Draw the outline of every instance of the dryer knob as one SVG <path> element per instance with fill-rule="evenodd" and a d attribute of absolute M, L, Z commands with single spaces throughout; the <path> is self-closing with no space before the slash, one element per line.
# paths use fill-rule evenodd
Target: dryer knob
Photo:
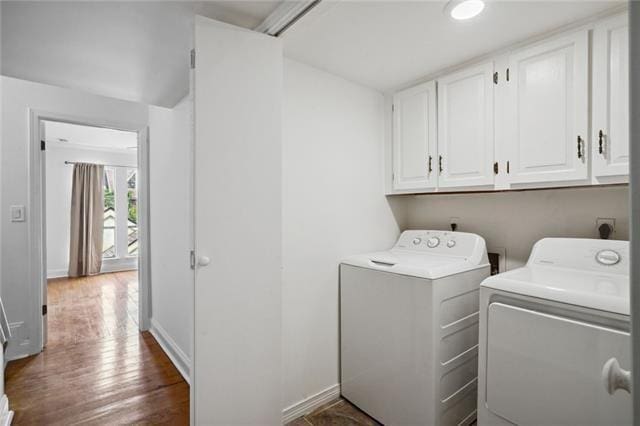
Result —
<path fill-rule="evenodd" d="M 449 248 L 453 248 L 456 244 L 456 241 L 454 240 L 449 240 L 447 243 L 447 247 Z"/>
<path fill-rule="evenodd" d="M 427 246 L 430 248 L 434 248 L 438 246 L 440 242 L 440 239 L 437 237 L 432 237 L 427 240 Z"/>
<path fill-rule="evenodd" d="M 422 242 L 421 238 L 414 238 L 412 242 L 413 242 L 414 245 L 418 245 Z"/>

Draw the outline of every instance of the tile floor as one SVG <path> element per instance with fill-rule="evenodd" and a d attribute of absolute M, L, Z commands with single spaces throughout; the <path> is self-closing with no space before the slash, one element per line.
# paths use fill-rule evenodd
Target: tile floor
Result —
<path fill-rule="evenodd" d="M 357 408 L 345 399 L 341 399 L 325 404 L 309 414 L 289 422 L 286 426 L 357 426 L 377 426 L 381 424 L 379 423 Z"/>

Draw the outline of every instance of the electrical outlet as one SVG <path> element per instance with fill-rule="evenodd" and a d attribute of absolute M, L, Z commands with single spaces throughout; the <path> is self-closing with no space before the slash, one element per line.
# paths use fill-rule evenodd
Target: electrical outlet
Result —
<path fill-rule="evenodd" d="M 502 247 L 488 247 L 486 252 L 496 254 L 499 256 L 497 265 L 499 270 L 495 271 L 491 271 L 494 272 L 501 273 L 506 272 L 506 248 Z"/>
<path fill-rule="evenodd" d="M 598 231 L 599 227 L 603 224 L 608 224 L 611 226 L 612 230 L 612 235 L 616 234 L 615 233 L 616 228 L 615 227 L 615 223 L 616 219 L 614 218 L 597 218 L 596 221 L 595 232 L 596 230 L 596 236 L 600 237 L 599 236 L 599 232 Z"/>

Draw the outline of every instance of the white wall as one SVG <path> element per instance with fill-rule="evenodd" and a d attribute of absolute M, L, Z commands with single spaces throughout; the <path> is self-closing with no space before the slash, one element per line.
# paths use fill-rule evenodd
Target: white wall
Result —
<path fill-rule="evenodd" d="M 192 98 L 188 97 L 183 100 L 173 109 L 150 107 L 149 114 L 150 136 L 150 218 L 152 254 L 151 258 L 152 294 L 151 321 L 153 334 L 158 334 L 158 339 L 164 339 L 177 363 L 187 377 L 191 362 L 191 344 L 193 325 L 193 272 L 190 268 L 190 251 L 193 247 L 192 176 L 192 144 L 191 133 Z"/>
<path fill-rule="evenodd" d="M 121 152 L 65 147 L 61 144 L 48 143 L 46 154 L 46 212 L 47 234 L 46 240 L 47 246 L 47 269 L 49 278 L 67 276 L 68 270 L 70 230 L 70 214 L 73 166 L 65 164 L 65 161 L 83 162 L 124 165 L 137 167 L 137 156 L 135 151 Z M 124 269 L 137 266 L 134 257 L 131 262 L 125 262 Z M 110 270 L 107 266 L 107 261 L 103 266 L 103 271 Z"/>
<path fill-rule="evenodd" d="M 1 190 L 2 196 L 0 210 L 7 212 L 11 205 L 28 205 L 29 201 L 28 179 L 29 139 L 29 109 L 85 117 L 92 121 L 113 121 L 145 125 L 148 117 L 148 106 L 89 94 L 82 92 L 14 79 L 2 76 L 2 137 Z M 34 336 L 34 322 L 38 315 L 34 310 L 33 300 L 38 296 L 30 292 L 28 283 L 30 279 L 29 260 L 28 222 L 13 223 L 8 220 L 8 214 L 2 216 L 1 230 L 2 234 L 2 264 L 0 265 L 2 281 L 2 296 L 7 312 L 9 322 L 13 324 L 14 337 L 9 344 L 7 357 L 10 359 L 37 351 L 31 340 Z"/>
<path fill-rule="evenodd" d="M 383 194 L 383 143 L 384 129 L 383 96 L 379 93 L 300 63 L 286 59 L 284 70 L 283 194 L 283 343 L 284 407 L 288 407 L 339 383 L 338 263 L 341 259 L 349 255 L 388 248 L 394 243 L 403 224 L 404 212 L 401 199 L 387 200 Z"/>
<path fill-rule="evenodd" d="M 407 197 L 408 209 L 408 229 L 450 229 L 450 217 L 458 217 L 458 231 L 477 233 L 485 238 L 489 251 L 499 248 L 506 249 L 506 264 L 507 270 L 522 266 L 527 260 L 534 242 L 544 237 L 575 237 L 598 238 L 596 226 L 596 218 L 616 218 L 614 239 L 629 239 L 629 218 L 628 187 L 622 187 L 604 187 L 516 192 L 446 195 L 428 195 Z"/>

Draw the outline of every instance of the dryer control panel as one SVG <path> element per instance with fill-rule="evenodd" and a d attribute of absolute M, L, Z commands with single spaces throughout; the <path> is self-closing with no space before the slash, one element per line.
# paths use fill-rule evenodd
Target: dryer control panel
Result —
<path fill-rule="evenodd" d="M 607 240 L 580 238 L 545 238 L 535 243 L 528 262 L 529 266 L 537 265 L 570 268 L 585 271 L 613 273 L 628 275 L 630 266 L 629 259 L 629 242 L 620 240 Z"/>
<path fill-rule="evenodd" d="M 483 238 L 476 234 L 460 232 L 433 230 L 407 230 L 402 233 L 394 248 L 440 255 L 466 257 L 464 258 L 483 260 L 487 258 L 485 242 Z"/>

